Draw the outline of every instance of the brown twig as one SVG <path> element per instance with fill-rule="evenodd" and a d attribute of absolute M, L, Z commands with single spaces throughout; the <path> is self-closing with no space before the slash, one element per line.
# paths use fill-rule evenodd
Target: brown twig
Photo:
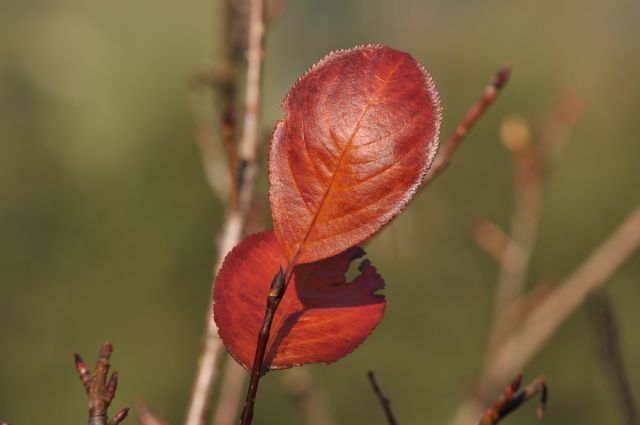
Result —
<path fill-rule="evenodd" d="M 518 374 L 514 380 L 507 386 L 499 400 L 490 408 L 485 413 L 478 425 L 493 425 L 498 423 L 512 412 L 522 406 L 525 402 L 540 393 L 540 404 L 536 412 L 539 419 L 542 418 L 546 405 L 548 393 L 546 383 L 544 377 L 538 377 L 531 383 L 521 390 L 522 375 Z"/>
<path fill-rule="evenodd" d="M 89 400 L 89 412 L 88 425 L 116 425 L 123 421 L 128 415 L 129 407 L 121 408 L 109 421 L 108 416 L 108 409 L 116 393 L 118 381 L 118 375 L 115 370 L 107 382 L 107 377 L 110 366 L 110 358 L 113 348 L 109 342 L 104 342 L 101 346 L 100 351 L 93 374 L 89 371 L 86 365 L 78 353 L 74 353 L 74 360 L 76 369 L 87 393 Z"/>
<path fill-rule="evenodd" d="M 628 374 L 625 365 L 621 350 L 616 322 L 609 302 L 604 294 L 600 293 L 595 293 L 590 300 L 590 304 L 593 317 L 596 325 L 602 360 L 606 370 L 611 380 L 615 387 L 627 425 L 640 425 L 640 419 L 628 378 Z"/>
<path fill-rule="evenodd" d="M 237 181 L 238 165 L 236 139 L 236 96 L 237 92 L 236 79 L 239 57 L 238 52 L 242 50 L 242 42 L 236 31 L 240 21 L 240 14 L 238 6 L 234 0 L 225 0 L 225 25 L 223 38 L 224 42 L 225 57 L 223 66 L 224 76 L 219 85 L 223 100 L 223 111 L 221 123 L 223 147 L 225 151 L 230 178 L 231 194 L 230 200 L 232 209 L 238 207 L 238 190 Z"/>
<path fill-rule="evenodd" d="M 506 247 L 510 244 L 514 244 L 510 237 L 498 226 L 492 221 L 485 219 L 477 219 L 470 227 L 470 232 L 471 237 L 475 242 L 481 248 L 501 266 L 502 266 L 504 259 L 504 254 Z"/>
<path fill-rule="evenodd" d="M 514 164 L 514 183 L 515 203 L 509 231 L 509 242 L 505 246 L 500 261 L 501 266 L 495 293 L 493 319 L 485 361 L 486 364 L 492 359 L 498 346 L 512 330 L 514 322 L 507 320 L 504 316 L 508 306 L 512 304 L 523 294 L 530 261 L 537 237 L 539 224 L 542 189 L 541 185 L 542 179 L 540 168 L 540 155 L 538 149 L 530 143 L 528 127 L 523 121 L 513 120 L 506 120 L 501 131 L 504 145 L 511 151 Z"/>
<path fill-rule="evenodd" d="M 432 166 L 423 181 L 422 188 L 427 185 L 449 165 L 453 154 L 481 116 L 482 116 L 495 100 L 507 82 L 510 76 L 512 68 L 510 64 L 505 64 L 495 74 L 490 84 L 486 87 L 483 95 L 480 100 L 469 109 L 463 119 L 458 125 L 453 133 L 445 144 L 443 149 L 439 151 Z"/>
<path fill-rule="evenodd" d="M 226 191 L 220 191 L 219 176 L 215 175 L 218 168 L 218 161 L 219 151 L 217 145 L 218 139 L 221 139 L 229 178 L 228 185 L 225 181 L 225 189 L 229 187 L 229 196 L 231 208 L 237 207 L 238 190 L 237 185 L 237 166 L 236 121 L 237 71 L 243 50 L 243 40 L 239 35 L 243 21 L 240 6 L 237 0 L 224 0 L 222 43 L 224 53 L 222 63 L 217 68 L 196 72 L 191 79 L 189 86 L 193 89 L 194 95 L 205 92 L 207 99 L 206 105 L 209 106 L 209 96 L 212 91 L 215 99 L 220 99 L 222 107 L 222 113 L 219 119 L 220 127 L 219 132 L 215 130 L 210 120 L 210 111 L 206 110 L 203 102 L 194 102 L 194 115 L 196 119 L 195 137 L 200 150 L 208 182 L 213 191 L 225 199 Z"/>
<path fill-rule="evenodd" d="M 493 325 L 490 333 L 486 361 L 493 357 L 495 350 L 512 329 L 511 321 L 504 320 L 503 313 L 507 306 L 514 304 L 524 291 L 529 264 L 537 238 L 540 216 L 542 192 L 542 169 L 550 169 L 558 158 L 569 139 L 569 135 L 577 120 L 581 109 L 575 97 L 564 97 L 558 103 L 542 130 L 542 141 L 538 147 L 531 143 L 528 125 L 525 120 L 515 117 L 504 120 L 500 131 L 503 144 L 512 154 L 514 165 L 514 181 L 515 203 L 510 228 L 508 242 L 505 246 L 500 261 L 501 268 L 498 280 L 494 305 L 494 316 Z"/>
<path fill-rule="evenodd" d="M 377 397 L 383 409 L 389 425 L 397 425 L 397 422 L 391 408 L 391 402 L 389 398 L 385 395 L 380 386 L 373 371 L 369 371 L 367 374 L 368 378 Z"/>
<path fill-rule="evenodd" d="M 582 303 L 588 294 L 601 287 L 640 247 L 640 206 L 633 211 L 613 233 L 584 263 L 526 317 L 519 328 L 499 348 L 488 369 L 488 376 L 492 377 L 493 382 L 501 382 L 521 368 L 536 354 L 559 327 Z"/>
<path fill-rule="evenodd" d="M 271 288 L 267 300 L 264 319 L 258 335 L 258 338 L 254 360 L 251 372 L 251 376 L 240 424 L 245 425 L 250 425 L 253 417 L 253 410 L 260 377 L 264 374 L 263 365 L 267 344 L 269 339 L 272 321 L 276 311 L 282 299 L 286 289 L 285 271 L 281 267 L 271 283 Z"/>
<path fill-rule="evenodd" d="M 481 401 L 495 392 L 501 383 L 519 369 L 511 369 L 500 374 L 500 378 L 493 375 L 497 372 L 493 363 L 497 352 L 505 341 L 513 332 L 524 316 L 530 312 L 531 304 L 542 303 L 540 295 L 548 295 L 549 291 L 544 288 L 534 288 L 530 295 L 523 295 L 530 261 L 537 237 L 541 206 L 543 169 L 549 170 L 558 158 L 567 141 L 581 109 L 575 98 L 566 97 L 559 101 L 554 111 L 543 128 L 542 142 L 538 145 L 531 144 L 529 127 L 525 120 L 517 117 L 508 118 L 503 122 L 500 132 L 503 144 L 512 154 L 515 169 L 514 178 L 515 204 L 508 236 L 491 223 L 473 229 L 472 238 L 491 255 L 497 258 L 500 269 L 494 302 L 493 320 L 489 335 L 489 341 L 485 356 L 484 370 L 479 384 L 480 394 L 477 398 L 468 398 L 458 411 L 453 424 L 466 424 L 476 417 Z"/>
<path fill-rule="evenodd" d="M 228 211 L 219 242 L 219 253 L 215 271 L 219 269 L 225 256 L 240 240 L 243 234 L 247 214 L 250 209 L 257 170 L 256 160 L 259 143 L 259 131 L 261 88 L 261 79 L 263 68 L 265 25 L 264 20 L 264 0 L 250 0 L 247 51 L 247 72 L 242 137 L 238 146 L 238 161 L 236 181 L 238 203 Z M 216 377 L 218 360 L 222 352 L 222 346 L 213 317 L 211 309 L 209 309 L 206 319 L 207 328 L 204 338 L 204 344 L 186 418 L 185 425 L 202 425 L 207 408 L 213 384 Z"/>
<path fill-rule="evenodd" d="M 564 150 L 570 138 L 569 136 L 584 108 L 584 102 L 577 97 L 574 93 L 568 92 L 559 99 L 553 112 L 543 127 L 540 136 L 540 149 L 543 163 L 547 168 L 555 163 Z"/>
<path fill-rule="evenodd" d="M 582 303 L 589 294 L 604 285 L 611 277 L 640 247 L 640 206 L 638 206 L 613 233 L 578 269 L 528 313 L 511 335 L 497 348 L 495 356 L 491 359 L 481 380 L 481 397 L 470 397 L 460 406 L 452 422 L 454 424 L 469 424 L 482 408 L 482 400 L 485 394 L 491 394 L 499 385 L 524 367 L 534 355 L 538 353 L 555 332 Z"/>

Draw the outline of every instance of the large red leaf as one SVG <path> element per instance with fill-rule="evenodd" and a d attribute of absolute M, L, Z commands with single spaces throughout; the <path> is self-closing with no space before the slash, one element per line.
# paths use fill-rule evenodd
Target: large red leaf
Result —
<path fill-rule="evenodd" d="M 361 248 L 353 247 L 338 255 L 315 263 L 301 265 L 296 268 L 288 288 L 275 315 L 265 357 L 265 367 L 277 369 L 318 362 L 331 363 L 350 353 L 366 339 L 383 317 L 385 305 L 385 297 L 374 293 L 384 287 L 384 282 L 370 263 L 366 260 L 359 265 L 360 275 L 349 283 L 345 282 L 345 273 L 351 262 L 365 254 Z M 214 294 L 214 318 L 219 330 L 219 334 L 228 350 L 236 360 L 246 368 L 251 370 L 256 349 L 256 339 L 263 319 L 270 282 L 281 265 L 287 262 L 272 230 L 247 237 L 227 256 L 216 279 Z"/>
<path fill-rule="evenodd" d="M 287 258 L 292 265 L 314 261 L 334 255 L 367 239 L 399 213 L 416 192 L 436 153 L 441 118 L 438 95 L 428 72 L 408 54 L 384 46 L 370 45 L 332 53 L 308 70 L 295 84 L 281 107 L 287 115 L 277 123 L 271 141 L 269 159 L 270 202 L 275 233 Z"/>

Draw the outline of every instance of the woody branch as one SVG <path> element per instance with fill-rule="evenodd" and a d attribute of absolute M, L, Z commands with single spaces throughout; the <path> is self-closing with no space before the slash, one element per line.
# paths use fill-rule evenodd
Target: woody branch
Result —
<path fill-rule="evenodd" d="M 237 169 L 233 164 L 229 165 L 236 169 L 235 185 L 237 192 L 237 202 L 232 202 L 225 219 L 219 242 L 218 260 L 214 271 L 219 269 L 225 256 L 242 239 L 247 216 L 250 209 L 257 172 L 257 153 L 259 142 L 260 105 L 262 88 L 261 84 L 263 69 L 265 26 L 263 0 L 249 0 L 249 19 L 246 57 L 247 61 L 246 84 L 244 103 L 244 115 L 242 125 L 242 135 L 237 146 Z M 184 425 L 202 425 L 211 395 L 211 390 L 217 375 L 218 362 L 222 352 L 222 345 L 218 335 L 217 328 L 212 318 L 212 311 L 208 311 L 206 318 L 206 328 L 203 347 L 186 418 Z"/>

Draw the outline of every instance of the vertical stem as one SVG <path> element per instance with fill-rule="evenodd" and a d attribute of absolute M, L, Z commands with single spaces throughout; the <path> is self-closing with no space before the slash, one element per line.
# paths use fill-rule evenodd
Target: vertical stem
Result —
<path fill-rule="evenodd" d="M 264 358 L 270 334 L 271 325 L 276 311 L 285 292 L 286 286 L 285 274 L 282 266 L 279 271 L 273 279 L 267 302 L 264 319 L 260 330 L 258 336 L 256 351 L 252 368 L 250 381 L 240 423 L 242 425 L 250 425 L 253 417 L 253 412 L 259 381 L 263 373 Z"/>
<path fill-rule="evenodd" d="M 485 360 L 485 367 L 490 364 L 500 343 L 510 334 L 514 327 L 513 320 L 509 320 L 509 306 L 521 297 L 524 291 L 530 263 L 537 237 L 540 217 L 542 190 L 542 181 L 539 150 L 526 138 L 521 141 L 522 146 L 512 152 L 515 167 L 514 180 L 515 203 L 509 231 L 509 240 L 502 254 L 500 262 L 501 266 L 494 299 L 493 323 L 490 332 Z M 500 383 L 491 383 L 489 391 L 493 392 Z M 489 377 L 483 381 L 492 381 Z"/>
<path fill-rule="evenodd" d="M 256 157 L 259 144 L 259 133 L 262 65 L 264 56 L 263 48 L 265 31 L 264 14 L 264 0 L 250 0 L 250 8 L 246 59 L 247 65 L 246 90 L 244 104 L 244 116 L 242 130 L 242 137 L 238 145 L 238 156 L 236 188 L 238 193 L 237 202 L 228 212 L 220 239 L 218 261 L 215 269 L 218 270 L 227 254 L 240 240 L 243 234 L 247 214 L 251 206 L 254 184 L 257 173 Z M 204 344 L 186 418 L 184 425 L 202 425 L 214 382 L 217 375 L 217 364 L 222 352 L 222 346 L 210 307 L 206 319 L 207 326 L 204 338 Z"/>
<path fill-rule="evenodd" d="M 247 64 L 246 87 L 244 103 L 245 112 L 244 110 L 243 131 L 242 138 L 239 145 L 239 154 L 242 161 L 255 160 L 256 156 L 257 146 L 255 142 L 258 138 L 259 130 L 261 90 L 261 83 L 263 71 L 264 47 L 264 37 L 266 30 L 264 12 L 265 14 L 265 4 L 264 0 L 250 0 L 250 9 L 247 48 L 246 56 Z"/>
<path fill-rule="evenodd" d="M 389 425 L 397 425 L 397 422 L 391 408 L 391 402 L 389 398 L 385 395 L 380 386 L 373 371 L 369 371 L 367 374 L 373 389 L 385 413 L 386 418 Z"/>
<path fill-rule="evenodd" d="M 227 159 L 230 177 L 231 193 L 230 200 L 232 209 L 238 208 L 237 166 L 237 147 L 235 142 L 236 132 L 236 74 L 238 59 L 238 51 L 241 50 L 241 44 L 236 34 L 236 29 L 239 24 L 239 15 L 235 0 L 225 0 L 225 16 L 223 40 L 225 55 L 224 64 L 222 68 L 222 82 L 221 86 L 224 105 L 221 123 L 222 125 L 222 140 Z"/>

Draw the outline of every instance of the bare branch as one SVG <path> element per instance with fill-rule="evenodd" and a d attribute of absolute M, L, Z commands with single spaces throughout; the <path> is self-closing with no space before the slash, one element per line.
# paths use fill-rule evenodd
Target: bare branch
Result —
<path fill-rule="evenodd" d="M 264 18 L 264 0 L 251 0 L 248 29 L 246 94 L 244 104 L 244 116 L 241 141 L 238 146 L 238 161 L 236 175 L 237 201 L 228 212 L 219 243 L 219 256 L 215 269 L 216 273 L 227 253 L 240 241 L 243 234 L 246 218 L 252 203 L 254 183 L 257 173 L 256 159 L 259 142 L 261 83 L 263 68 L 265 27 Z M 206 319 L 207 326 L 204 344 L 186 418 L 185 425 L 202 425 L 208 405 L 212 388 L 217 372 L 217 366 L 222 350 L 222 346 L 213 317 L 211 309 L 209 309 Z"/>
<path fill-rule="evenodd" d="M 504 145 L 511 151 L 514 164 L 514 181 L 515 203 L 509 233 L 509 242 L 505 247 L 500 260 L 501 266 L 495 293 L 493 319 L 485 361 L 487 365 L 493 357 L 498 346 L 513 329 L 514 322 L 507 320 L 504 315 L 508 306 L 513 304 L 523 293 L 528 272 L 529 264 L 537 236 L 540 216 L 541 192 L 540 156 L 538 151 L 530 142 L 528 128 L 523 120 L 510 119 L 504 122 L 501 131 Z"/>
<path fill-rule="evenodd" d="M 389 425 L 397 425 L 397 422 L 391 408 L 391 403 L 389 399 L 383 392 L 377 381 L 376 377 L 373 371 L 368 371 L 367 375 L 374 391 L 385 413 L 386 418 Z"/>
<path fill-rule="evenodd" d="M 472 236 L 480 246 L 497 260 L 500 270 L 494 303 L 494 311 L 482 378 L 479 383 L 480 393 L 477 397 L 469 397 L 459 408 L 453 423 L 461 425 L 471 423 L 481 406 L 482 400 L 494 393 L 501 384 L 520 368 L 508 369 L 498 377 L 494 362 L 497 352 L 506 340 L 512 335 L 523 318 L 550 296 L 551 291 L 545 286 L 537 286 L 528 294 L 524 294 L 529 265 L 537 236 L 540 216 L 543 168 L 550 169 L 567 143 L 571 131 L 579 115 L 581 108 L 575 97 L 565 97 L 559 102 L 542 130 L 542 142 L 538 145 L 532 145 L 529 126 L 523 118 L 511 117 L 503 121 L 500 131 L 503 144 L 511 151 L 514 164 L 515 205 L 508 236 L 502 233 L 498 227 L 489 222 L 474 227 Z"/>
<path fill-rule="evenodd" d="M 584 102 L 577 98 L 574 93 L 568 92 L 562 96 L 556 104 L 554 111 L 546 122 L 542 130 L 540 142 L 540 148 L 543 164 L 547 167 L 553 166 L 563 151 L 570 138 L 569 137 L 584 108 Z"/>
<path fill-rule="evenodd" d="M 108 409 L 115 395 L 117 387 L 117 372 L 113 373 L 107 383 L 107 377 L 110 366 L 110 358 L 113 348 L 109 342 L 104 342 L 101 346 L 100 352 L 96 363 L 94 372 L 90 373 L 85 363 L 78 353 L 74 353 L 74 364 L 88 396 L 90 409 L 88 421 L 89 425 L 116 425 L 125 419 L 130 408 L 126 407 L 117 412 L 111 420 L 108 420 Z"/>
<path fill-rule="evenodd" d="M 477 219 L 472 225 L 470 229 L 470 235 L 474 242 L 490 256 L 500 265 L 502 265 L 506 248 L 509 244 L 514 244 L 517 248 L 517 246 L 503 230 L 492 221 L 485 219 Z"/>
<path fill-rule="evenodd" d="M 504 382 L 507 376 L 512 375 L 519 370 L 536 354 L 559 327 L 582 303 L 588 294 L 601 287 L 640 247 L 640 206 L 635 209 L 615 231 L 580 267 L 530 313 L 524 320 L 521 327 L 503 343 L 492 360 L 487 375 L 492 378 L 492 382 Z"/>
<path fill-rule="evenodd" d="M 493 425 L 498 423 L 508 415 L 520 407 L 528 400 L 539 394 L 541 401 L 536 413 L 540 420 L 546 407 L 548 393 L 546 383 L 544 377 L 537 377 L 534 381 L 524 388 L 520 389 L 522 379 L 522 375 L 518 374 L 514 380 L 505 389 L 500 399 L 490 408 L 485 413 L 478 425 Z"/>
<path fill-rule="evenodd" d="M 440 149 L 432 166 L 424 179 L 421 189 L 427 185 L 449 165 L 453 154 L 478 120 L 494 102 L 501 90 L 507 82 L 511 73 L 511 64 L 505 64 L 496 72 L 491 83 L 487 86 L 481 99 L 469 109 L 462 121 L 458 125 L 453 133 L 445 144 L 444 148 Z"/>
<path fill-rule="evenodd" d="M 590 302 L 591 309 L 597 329 L 598 337 L 603 365 L 615 387 L 627 425 L 640 425 L 640 419 L 628 378 L 628 375 L 623 357 L 621 351 L 617 327 L 611 307 L 605 295 L 601 293 L 596 293 L 591 297 Z"/>
<path fill-rule="evenodd" d="M 260 378 L 266 372 L 263 368 L 265 352 L 270 337 L 270 333 L 272 322 L 278 307 L 284 295 L 286 289 L 287 277 L 291 275 L 285 272 L 281 265 L 279 272 L 275 275 L 271 284 L 271 288 L 267 298 L 265 313 L 264 319 L 258 334 L 256 349 L 248 390 L 240 422 L 241 425 L 250 425 L 252 421 L 254 405 Z M 287 271 L 291 270 L 288 267 Z"/>
<path fill-rule="evenodd" d="M 224 0 L 223 29 L 221 38 L 224 54 L 222 63 L 214 69 L 199 71 L 192 77 L 189 85 L 193 92 L 193 108 L 195 120 L 195 136 L 201 155 L 208 183 L 211 188 L 217 195 L 226 200 L 228 194 L 232 208 L 237 207 L 238 190 L 237 185 L 237 177 L 236 108 L 238 70 L 243 51 L 242 28 L 244 23 L 242 10 L 237 0 Z M 225 155 L 228 180 L 221 184 L 219 175 L 220 165 L 218 144 L 220 140 Z M 209 107 L 218 105 L 218 98 L 221 104 L 222 114 L 217 118 L 221 128 L 214 128 L 210 118 L 211 112 Z M 216 102 L 211 103 L 211 92 Z M 206 98 L 206 102 L 202 98 Z"/>

